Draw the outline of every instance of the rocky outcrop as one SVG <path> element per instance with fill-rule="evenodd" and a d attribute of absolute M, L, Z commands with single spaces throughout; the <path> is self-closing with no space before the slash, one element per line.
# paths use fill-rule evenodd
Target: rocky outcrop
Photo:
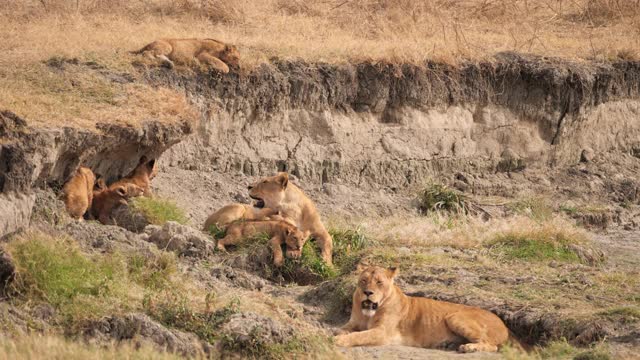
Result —
<path fill-rule="evenodd" d="M 203 233 L 188 226 L 182 225 L 176 222 L 168 221 L 162 226 L 150 225 L 145 228 L 146 240 L 153 243 L 160 249 L 174 252 L 181 256 L 206 257 L 214 252 L 214 248 L 215 244 L 212 239 Z"/>
<path fill-rule="evenodd" d="M 88 341 L 103 344 L 110 343 L 114 341 L 132 341 L 138 346 L 146 344 L 156 347 L 157 349 L 180 354 L 184 356 L 193 357 L 201 357 L 212 351 L 212 346 L 198 339 L 196 335 L 175 330 L 170 330 L 143 314 L 134 313 L 122 316 L 114 316 L 102 319 L 87 325 L 83 335 Z"/>
<path fill-rule="evenodd" d="M 9 111 L 0 111 L 0 237 L 28 225 L 34 200 L 31 190 L 35 187 L 51 186 L 59 189 L 79 165 L 87 166 L 110 181 L 127 174 L 136 165 L 143 154 L 153 159 L 192 132 L 192 122 L 186 120 L 170 124 L 149 121 L 141 124 L 139 128 L 115 124 L 98 124 L 94 130 L 67 127 L 57 128 L 30 128 L 25 121 Z"/>

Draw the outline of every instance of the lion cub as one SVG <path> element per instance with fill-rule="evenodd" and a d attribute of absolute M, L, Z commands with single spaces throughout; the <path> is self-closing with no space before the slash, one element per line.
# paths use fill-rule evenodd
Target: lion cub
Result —
<path fill-rule="evenodd" d="M 374 346 L 390 344 L 429 348 L 446 348 L 453 344 L 460 352 L 495 351 L 508 340 L 518 343 L 516 339 L 510 337 L 510 332 L 501 319 L 491 312 L 475 307 L 417 297 L 406 296 L 394 283 L 394 279 L 398 272 L 396 268 L 386 269 L 381 267 L 364 265 L 357 268 L 361 271 L 358 284 L 353 296 L 352 310 L 350 320 L 341 328 L 342 334 L 335 337 L 335 343 L 339 346 Z"/>
<path fill-rule="evenodd" d="M 279 213 L 273 209 L 265 208 L 259 208 L 252 205 L 236 203 L 227 205 L 221 208 L 208 217 L 204 225 L 204 230 L 209 231 L 211 227 L 215 225 L 225 229 L 230 224 L 236 221 L 241 220 L 253 221 L 262 220 L 279 220 L 272 218 Z"/>
<path fill-rule="evenodd" d="M 111 216 L 112 211 L 117 207 L 121 205 L 127 205 L 127 200 L 132 197 L 142 196 L 144 192 L 142 188 L 132 183 L 128 183 L 124 185 L 106 187 L 103 180 L 99 180 L 93 192 L 94 201 L 91 210 L 91 217 L 106 225 L 113 223 Z"/>
<path fill-rule="evenodd" d="M 133 171 L 123 178 L 110 185 L 109 188 L 114 190 L 120 186 L 125 186 L 128 184 L 133 184 L 139 187 L 143 190 L 143 195 L 149 197 L 151 196 L 150 182 L 157 174 L 158 170 L 154 159 L 148 160 L 146 156 L 142 156 L 139 161 L 139 163 Z"/>
<path fill-rule="evenodd" d="M 93 197 L 93 189 L 96 178 L 95 174 L 87 167 L 79 167 L 69 181 L 63 186 L 64 200 L 65 206 L 71 217 L 78 219 L 82 219 L 83 216 L 92 205 Z"/>
<path fill-rule="evenodd" d="M 299 230 L 293 225 L 284 221 L 241 221 L 229 225 L 226 231 L 226 236 L 218 241 L 217 246 L 219 250 L 226 251 L 225 245 L 235 245 L 241 242 L 245 238 L 253 236 L 262 233 L 266 233 L 271 238 L 270 243 L 273 251 L 274 265 L 278 267 L 283 266 L 284 260 L 281 245 L 285 244 L 287 248 L 286 255 L 291 258 L 295 258 L 300 257 L 302 248 L 308 236 L 308 233 L 304 233 Z"/>
<path fill-rule="evenodd" d="M 230 67 L 235 68 L 239 68 L 239 53 L 236 47 L 213 39 L 159 39 L 147 45 L 140 50 L 131 52 L 133 54 L 140 54 L 152 60 L 157 59 L 161 60 L 162 64 L 170 68 L 174 67 L 176 63 L 182 64 L 199 63 L 214 69 L 222 73 L 229 73 Z"/>

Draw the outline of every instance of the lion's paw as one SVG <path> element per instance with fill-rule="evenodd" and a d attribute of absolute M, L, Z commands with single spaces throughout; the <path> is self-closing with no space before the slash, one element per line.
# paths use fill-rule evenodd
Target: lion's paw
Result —
<path fill-rule="evenodd" d="M 349 343 L 347 335 L 343 334 L 342 335 L 338 335 L 334 337 L 334 341 L 335 345 L 342 347 L 348 347 L 349 345 Z"/>

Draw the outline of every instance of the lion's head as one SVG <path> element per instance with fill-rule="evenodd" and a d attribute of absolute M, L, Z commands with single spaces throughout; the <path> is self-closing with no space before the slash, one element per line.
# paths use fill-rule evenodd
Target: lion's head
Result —
<path fill-rule="evenodd" d="M 220 59 L 226 63 L 230 67 L 236 69 L 240 69 L 240 54 L 236 46 L 232 45 L 225 45 L 224 49 L 220 55 Z"/>
<path fill-rule="evenodd" d="M 136 197 L 142 196 L 144 193 L 144 189 L 137 185 L 132 183 L 127 183 L 127 184 L 123 186 L 125 187 L 126 195 L 127 198 Z"/>
<path fill-rule="evenodd" d="M 379 307 L 382 306 L 386 299 L 391 295 L 394 290 L 394 279 L 398 272 L 398 268 L 392 268 L 386 269 L 382 267 L 376 266 L 359 265 L 357 269 L 361 271 L 356 289 L 357 299 L 360 303 L 363 315 L 370 317 L 374 315 Z"/>
<path fill-rule="evenodd" d="M 302 249 L 309 235 L 309 231 L 303 232 L 294 226 L 288 226 L 285 235 L 285 241 L 287 249 L 286 252 L 287 257 L 292 258 L 299 258 L 301 255 Z"/>
<path fill-rule="evenodd" d="M 157 173 L 157 168 L 155 159 L 150 160 L 144 155 L 140 158 L 139 163 L 136 167 L 130 174 L 125 176 L 130 178 L 143 176 L 149 178 L 147 179 L 152 179 Z"/>
<path fill-rule="evenodd" d="M 288 175 L 289 174 L 282 172 L 275 176 L 263 178 L 248 186 L 249 192 L 249 196 L 256 201 L 254 205 L 255 207 L 262 208 L 266 206 L 268 208 L 275 209 L 280 205 L 284 198 L 286 189 L 288 185 Z"/>

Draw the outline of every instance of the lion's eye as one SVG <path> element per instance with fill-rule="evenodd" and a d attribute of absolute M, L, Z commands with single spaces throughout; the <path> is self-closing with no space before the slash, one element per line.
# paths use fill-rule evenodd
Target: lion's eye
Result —
<path fill-rule="evenodd" d="M 377 284 L 378 285 L 382 285 L 382 281 L 378 281 Z"/>

